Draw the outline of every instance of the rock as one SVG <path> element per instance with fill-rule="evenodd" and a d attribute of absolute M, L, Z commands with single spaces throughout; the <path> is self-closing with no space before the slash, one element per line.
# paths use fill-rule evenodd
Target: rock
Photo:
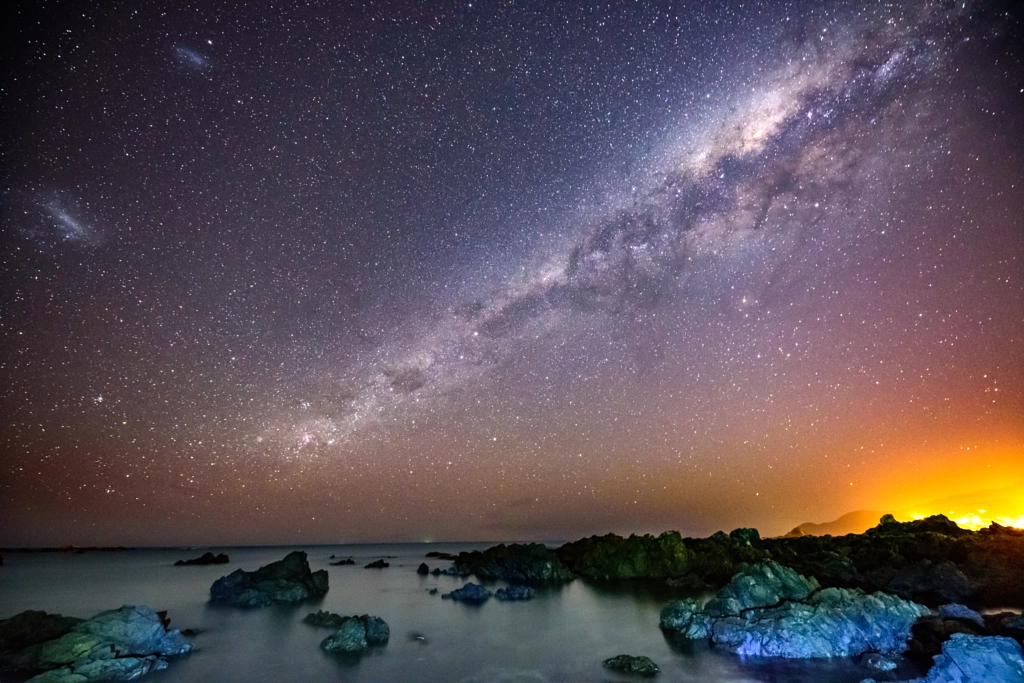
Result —
<path fill-rule="evenodd" d="M 729 537 L 732 539 L 748 545 L 753 545 L 761 542 L 760 536 L 758 530 L 755 528 L 738 528 L 729 533 Z"/>
<path fill-rule="evenodd" d="M 431 572 L 431 576 L 432 575 L 436 576 L 441 575 L 442 572 L 440 568 L 435 567 Z"/>
<path fill-rule="evenodd" d="M 956 619 L 944 619 L 938 616 L 926 616 L 914 623 L 911 629 L 911 637 L 909 641 L 906 656 L 924 667 L 930 664 L 933 657 L 941 653 L 943 644 L 948 641 L 953 634 L 962 633 L 973 635 L 978 635 L 982 632 L 973 621 Z"/>
<path fill-rule="evenodd" d="M 474 604 L 478 604 L 482 603 L 491 597 L 492 593 L 480 585 L 470 582 L 460 588 L 448 593 L 442 595 L 442 599 L 447 599 Z"/>
<path fill-rule="evenodd" d="M 364 615 L 359 616 L 340 617 L 340 625 L 335 633 L 325 639 L 321 643 L 321 648 L 329 652 L 342 653 L 356 653 L 363 652 L 372 647 L 387 645 L 390 635 L 389 626 L 379 617 Z"/>
<path fill-rule="evenodd" d="M 473 574 L 484 579 L 498 579 L 519 583 L 537 583 L 562 582 L 571 580 L 573 575 L 557 555 L 542 544 L 533 543 L 527 544 L 498 545 L 483 551 L 475 551 L 460 553 L 451 569 L 452 574 L 466 576 Z"/>
<path fill-rule="evenodd" d="M 5 638 L 5 650 L 0 658 L 0 666 L 7 672 L 41 673 L 31 681 L 85 681 L 136 678 L 150 671 L 167 667 L 166 657 L 184 654 L 193 648 L 178 630 L 168 631 L 161 616 L 148 607 L 126 605 L 118 609 L 100 613 L 87 620 L 79 620 L 37 612 L 24 613 L 0 623 Z M 34 623 L 40 629 L 26 637 L 22 628 Z M 58 637 L 48 637 L 63 631 Z"/>
<path fill-rule="evenodd" d="M 888 589 L 904 598 L 919 600 L 928 604 L 959 602 L 972 595 L 978 590 L 976 583 L 967 577 L 953 562 L 946 560 L 935 563 L 925 559 L 920 564 L 899 573 L 888 582 Z"/>
<path fill-rule="evenodd" d="M 622 673 L 633 674 L 637 674 L 645 676 L 654 676 L 660 672 L 658 666 L 649 658 L 645 656 L 632 656 L 623 654 L 607 659 L 603 661 L 603 666 L 612 670 Z"/>
<path fill-rule="evenodd" d="M 897 669 L 897 664 L 892 660 L 877 653 L 868 653 L 862 658 L 861 663 L 868 668 L 878 671 L 885 672 L 891 671 Z"/>
<path fill-rule="evenodd" d="M 303 618 L 303 622 L 310 625 L 320 627 L 328 627 L 336 630 L 340 628 L 345 617 L 326 611 L 322 610 L 315 613 L 310 613 Z"/>
<path fill-rule="evenodd" d="M 425 563 L 421 563 L 417 569 L 417 574 L 422 575 L 428 575 L 430 571 L 429 566 Z"/>
<path fill-rule="evenodd" d="M 691 639 L 707 639 L 742 655 L 794 658 L 830 657 L 848 657 L 870 652 L 891 655 L 903 653 L 913 622 L 930 611 L 925 607 L 881 592 L 869 595 L 858 589 L 829 588 L 815 591 L 817 583 L 773 562 L 746 567 L 701 610 L 695 600 L 672 601 L 663 607 L 660 623 L 663 629 Z"/>
<path fill-rule="evenodd" d="M 262 607 L 278 602 L 297 602 L 322 596 L 328 591 L 328 575 L 326 570 L 310 571 L 305 551 L 294 551 L 281 560 L 267 565 L 253 572 L 247 572 L 240 569 L 215 581 L 210 590 L 212 601 L 243 607 Z"/>
<path fill-rule="evenodd" d="M 660 614 L 660 627 L 664 630 L 677 633 L 687 639 L 703 639 L 708 638 L 712 621 L 712 618 L 702 612 L 700 603 L 691 597 L 684 600 L 673 600 L 664 605 Z"/>
<path fill-rule="evenodd" d="M 964 619 L 975 623 L 980 627 L 985 629 L 985 623 L 981 614 L 958 603 L 953 603 L 940 606 L 938 612 L 940 618 L 947 619 Z"/>
<path fill-rule="evenodd" d="M 342 566 L 355 565 L 355 561 L 351 558 L 345 558 L 347 559 L 342 559 L 335 562 L 328 563 L 332 566 Z M 332 558 L 334 557 L 332 554 Z"/>
<path fill-rule="evenodd" d="M 432 558 L 451 561 L 458 559 L 458 555 L 437 551 L 432 551 L 425 554 L 426 558 Z"/>
<path fill-rule="evenodd" d="M 207 552 L 197 558 L 186 560 L 179 560 L 174 563 L 175 566 L 209 565 L 214 564 L 224 564 L 229 563 L 229 556 L 223 553 L 215 555 L 211 552 Z"/>
<path fill-rule="evenodd" d="M 527 586 L 517 585 L 511 585 L 507 587 L 498 589 L 493 596 L 500 601 L 523 601 L 532 599 L 535 595 L 535 590 Z"/>
<path fill-rule="evenodd" d="M 432 595 L 436 595 L 439 592 L 437 588 L 432 588 L 428 590 L 428 594 Z"/>
<path fill-rule="evenodd" d="M 773 561 L 749 566 L 743 569 L 706 605 L 704 610 L 709 616 L 718 617 L 729 615 L 738 615 L 744 610 L 775 605 L 785 600 L 804 600 L 814 591 L 820 587 L 815 578 L 807 579 L 796 572 Z"/>
<path fill-rule="evenodd" d="M 370 563 L 365 566 L 365 568 L 370 569 L 381 569 L 389 567 L 389 563 L 384 561 L 383 559 L 379 559 Z"/>
<path fill-rule="evenodd" d="M 43 611 L 27 610 L 0 622 L 0 670 L 7 657 L 18 651 L 33 645 L 58 638 L 71 631 L 73 627 L 82 622 L 82 619 L 55 614 L 49 614 Z"/>
<path fill-rule="evenodd" d="M 910 680 L 903 683 L 1024 683 L 1024 659 L 1020 645 L 1012 639 L 995 636 L 982 637 L 964 634 L 955 634 L 943 645 L 942 654 L 935 656 L 933 666 L 925 677 Z M 874 683 L 873 678 L 861 683 Z"/>

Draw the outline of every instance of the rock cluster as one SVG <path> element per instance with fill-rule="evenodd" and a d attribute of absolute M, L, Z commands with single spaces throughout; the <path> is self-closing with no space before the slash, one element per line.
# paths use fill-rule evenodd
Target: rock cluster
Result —
<path fill-rule="evenodd" d="M 216 564 L 224 564 L 229 563 L 229 559 L 228 555 L 221 553 L 215 555 L 211 552 L 207 552 L 199 557 L 187 560 L 179 560 L 174 563 L 177 566 L 207 565 Z"/>
<path fill-rule="evenodd" d="M 382 618 L 367 615 L 342 617 L 327 613 L 321 614 L 328 614 L 329 619 L 321 619 L 323 625 L 338 623 L 337 630 L 321 642 L 321 648 L 328 652 L 343 653 L 360 653 L 374 647 L 386 645 L 390 637 L 390 630 L 388 625 Z"/>
<path fill-rule="evenodd" d="M 326 569 L 311 573 L 305 552 L 294 551 L 281 560 L 249 572 L 240 569 L 215 581 L 210 589 L 211 601 L 242 607 L 264 607 L 276 602 L 298 602 L 324 595 L 328 590 L 328 575 Z"/>
<path fill-rule="evenodd" d="M 191 650 L 192 646 L 178 630 L 169 630 L 162 615 L 145 606 L 125 605 L 118 609 L 100 613 L 87 620 L 83 620 L 35 611 L 24 612 L 0 622 L 0 670 L 24 676 L 38 674 L 30 680 L 34 683 L 83 683 L 96 680 L 128 680 L 168 666 L 167 657 L 183 654 Z"/>
<path fill-rule="evenodd" d="M 529 600 L 535 597 L 535 592 L 533 588 L 521 585 L 512 585 L 499 589 L 494 593 L 494 597 L 500 601 L 524 601 Z"/>
<path fill-rule="evenodd" d="M 555 553 L 542 544 L 533 543 L 527 544 L 498 545 L 485 550 L 460 553 L 455 560 L 452 568 L 443 572 L 463 576 L 473 574 L 484 579 L 499 579 L 517 583 L 543 583 L 568 581 L 573 578 L 573 574 Z"/>
<path fill-rule="evenodd" d="M 696 600 L 672 601 L 664 606 L 661 616 L 661 627 L 689 639 L 707 639 L 738 654 L 787 658 L 848 657 L 870 652 L 893 655 L 904 652 L 914 621 L 930 612 L 926 607 L 880 592 L 869 595 L 858 589 L 831 588 L 819 590 L 817 582 L 773 561 L 744 568 L 701 610 Z"/>

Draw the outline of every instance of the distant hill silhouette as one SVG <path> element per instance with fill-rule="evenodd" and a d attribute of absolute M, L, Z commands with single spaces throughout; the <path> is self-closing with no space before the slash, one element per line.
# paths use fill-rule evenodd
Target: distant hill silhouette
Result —
<path fill-rule="evenodd" d="M 882 511 L 857 510 L 846 514 L 831 522 L 819 523 L 805 523 L 796 527 L 783 537 L 796 537 L 808 535 L 819 536 L 827 535 L 838 536 L 849 534 L 860 534 L 868 529 L 878 525 L 880 518 L 886 513 Z"/>

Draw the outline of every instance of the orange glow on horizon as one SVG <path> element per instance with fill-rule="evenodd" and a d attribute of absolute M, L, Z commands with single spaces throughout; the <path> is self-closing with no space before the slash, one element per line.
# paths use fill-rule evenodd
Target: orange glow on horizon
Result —
<path fill-rule="evenodd" d="M 988 527 L 994 522 L 1002 526 L 1024 529 L 1024 514 L 1018 515 L 995 515 L 984 509 L 980 509 L 971 512 L 955 511 L 941 512 L 959 526 L 966 529 L 977 530 Z M 922 519 L 931 515 L 913 512 L 909 515 L 912 520 Z"/>

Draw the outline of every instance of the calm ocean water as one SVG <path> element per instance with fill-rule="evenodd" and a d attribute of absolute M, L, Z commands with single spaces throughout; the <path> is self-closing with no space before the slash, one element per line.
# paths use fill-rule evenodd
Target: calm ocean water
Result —
<path fill-rule="evenodd" d="M 212 581 L 237 568 L 251 570 L 281 558 L 295 547 L 211 548 L 230 554 L 230 565 L 173 567 L 173 561 L 199 556 L 203 550 L 161 549 L 75 555 L 55 553 L 7 553 L 0 574 L 0 619 L 30 608 L 82 617 L 125 604 L 145 604 L 168 613 L 174 628 L 197 630 L 192 654 L 172 661 L 169 669 L 143 678 L 151 683 L 292 681 L 540 683 L 638 680 L 602 669 L 601 660 L 619 654 L 648 655 L 663 669 L 659 681 L 853 683 L 872 675 L 881 681 L 918 675 L 907 663 L 894 676 L 873 673 L 851 661 L 779 662 L 745 659 L 696 644 L 681 648 L 666 641 L 658 627 L 660 606 L 668 599 L 685 596 L 665 586 L 589 584 L 578 580 L 562 587 L 539 590 L 536 599 L 523 603 L 503 603 L 493 599 L 477 607 L 440 599 L 440 594 L 461 586 L 465 579 L 416 575 L 419 562 L 444 568 L 451 563 L 424 558 L 427 551 L 456 552 L 491 544 L 432 544 L 305 546 L 312 569 L 329 569 L 330 589 L 324 600 L 297 605 L 248 610 L 210 605 L 207 596 Z M 381 616 L 391 627 L 391 641 L 386 647 L 365 656 L 348 658 L 325 654 L 317 644 L 331 632 L 301 623 L 303 616 L 320 608 L 344 615 L 367 614 Z M 356 566 L 329 566 L 330 555 L 354 558 Z M 390 568 L 369 571 L 364 564 L 386 557 Z M 488 584 L 492 590 L 504 584 Z"/>

